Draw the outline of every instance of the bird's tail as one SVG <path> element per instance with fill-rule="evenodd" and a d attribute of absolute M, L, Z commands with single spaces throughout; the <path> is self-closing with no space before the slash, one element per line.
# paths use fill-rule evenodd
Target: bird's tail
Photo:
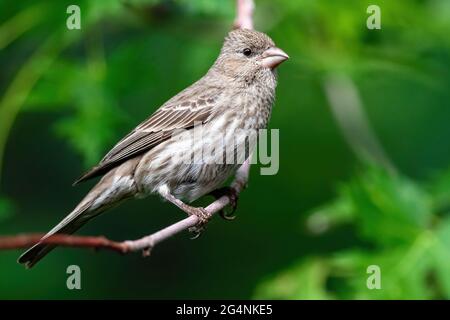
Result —
<path fill-rule="evenodd" d="M 53 235 L 58 234 L 72 234 L 84 225 L 91 218 L 87 215 L 83 215 L 88 208 L 77 208 L 72 212 L 64 219 L 43 237 L 39 242 L 29 249 L 19 257 L 18 262 L 25 265 L 27 269 L 32 267 L 40 260 L 52 250 L 57 246 L 54 244 L 47 244 L 44 240 Z"/>
<path fill-rule="evenodd" d="M 106 174 L 71 213 L 49 232 L 36 244 L 19 257 L 18 262 L 29 268 L 33 266 L 47 254 L 57 246 L 55 244 L 47 243 L 44 240 L 53 235 L 58 234 L 71 234 L 80 228 L 90 220 L 104 211 L 117 205 L 136 194 L 137 190 L 133 177 L 134 170 L 140 158 L 130 160 Z"/>

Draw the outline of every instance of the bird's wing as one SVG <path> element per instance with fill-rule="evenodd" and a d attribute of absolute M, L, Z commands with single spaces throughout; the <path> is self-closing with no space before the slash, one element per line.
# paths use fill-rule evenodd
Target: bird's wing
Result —
<path fill-rule="evenodd" d="M 174 131 L 180 129 L 187 129 L 193 127 L 197 122 L 205 123 L 214 117 L 218 98 L 221 93 L 216 91 L 208 93 L 204 92 L 198 95 L 192 95 L 190 99 L 183 97 L 182 93 L 170 100 L 159 109 L 151 116 L 137 127 L 114 146 L 106 155 L 97 166 L 94 167 L 78 179 L 74 184 L 102 175 L 123 162 L 147 151 L 164 141 L 170 138 Z"/>

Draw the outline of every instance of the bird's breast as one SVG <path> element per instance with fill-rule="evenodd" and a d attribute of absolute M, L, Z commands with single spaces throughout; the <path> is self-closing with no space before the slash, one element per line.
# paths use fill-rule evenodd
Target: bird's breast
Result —
<path fill-rule="evenodd" d="M 275 95 L 274 89 L 266 86 L 256 85 L 249 88 L 245 95 L 243 95 L 243 102 L 241 106 L 243 115 L 242 118 L 242 127 L 246 129 L 255 129 L 257 130 L 266 128 L 268 124 L 270 118 Z"/>

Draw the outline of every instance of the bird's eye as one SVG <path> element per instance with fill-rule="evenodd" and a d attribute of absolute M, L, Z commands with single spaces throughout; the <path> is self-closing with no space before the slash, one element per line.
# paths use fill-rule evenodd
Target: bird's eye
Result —
<path fill-rule="evenodd" d="M 248 57 L 249 56 L 251 55 L 252 51 L 250 48 L 246 48 L 243 50 L 243 54 Z"/>

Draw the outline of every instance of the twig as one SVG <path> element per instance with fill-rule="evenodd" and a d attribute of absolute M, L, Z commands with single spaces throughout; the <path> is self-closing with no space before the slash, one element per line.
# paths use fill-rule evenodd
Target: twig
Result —
<path fill-rule="evenodd" d="M 121 242 L 116 242 L 103 237 L 77 236 L 61 234 L 52 235 L 41 242 L 62 246 L 77 247 L 83 247 L 112 250 L 121 253 L 128 253 L 132 252 L 143 251 L 144 255 L 149 255 L 152 248 L 161 242 L 181 232 L 197 225 L 199 222 L 198 216 L 190 216 L 182 220 L 152 234 L 136 240 L 129 240 Z M 0 237 L 0 250 L 26 248 L 38 243 L 43 235 L 39 234 L 31 234 L 6 237 Z M 253 29 L 253 24 L 252 17 L 254 6 L 253 0 L 237 0 L 237 17 L 234 23 L 235 28 L 242 28 Z M 241 166 L 237 171 L 231 186 L 238 195 L 245 187 L 248 181 L 251 155 Z M 210 217 L 221 210 L 229 204 L 231 200 L 228 196 L 223 196 L 213 202 L 205 208 Z"/>
<path fill-rule="evenodd" d="M 136 240 L 129 240 L 121 242 L 116 242 L 103 237 L 77 236 L 61 234 L 56 234 L 45 239 L 41 242 L 62 246 L 77 247 L 86 247 L 98 249 L 106 249 L 124 253 L 143 251 L 145 256 L 149 255 L 151 249 L 157 244 L 181 232 L 197 225 L 199 221 L 197 216 L 190 216 L 155 233 Z M 7 237 L 0 237 L 0 250 L 24 248 L 27 248 L 39 242 L 43 234 L 20 235 Z M 242 165 L 236 173 L 235 178 L 231 186 L 238 194 L 244 189 L 247 183 L 250 169 L 250 157 Z M 222 197 L 213 202 L 205 208 L 209 215 L 211 217 L 230 203 L 230 199 L 227 195 Z"/>
<path fill-rule="evenodd" d="M 253 21 L 254 1 L 252 0 L 237 0 L 237 11 L 236 18 L 234 22 L 234 28 L 251 29 L 253 29 Z"/>
<path fill-rule="evenodd" d="M 71 247 L 84 247 L 109 249 L 123 253 L 128 252 L 128 249 L 123 242 L 115 242 L 100 236 L 95 237 L 85 236 L 77 236 L 62 234 L 56 234 L 41 241 L 45 243 Z M 10 249 L 27 248 L 37 243 L 45 234 L 23 234 L 23 235 L 0 237 L 0 249 L 5 250 Z"/>

